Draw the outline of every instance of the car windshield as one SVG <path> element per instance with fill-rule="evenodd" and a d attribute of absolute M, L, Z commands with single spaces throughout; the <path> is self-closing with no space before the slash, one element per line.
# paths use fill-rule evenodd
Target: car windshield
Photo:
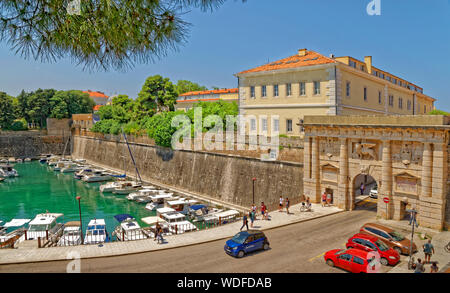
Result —
<path fill-rule="evenodd" d="M 389 249 L 388 246 L 385 245 L 382 241 L 378 240 L 375 243 L 381 251 L 385 251 Z"/>
<path fill-rule="evenodd" d="M 337 255 L 347 252 L 346 251 L 348 250 L 341 250 L 339 251 L 338 251 L 334 254 Z"/>
<path fill-rule="evenodd" d="M 248 234 L 244 233 L 239 233 L 235 235 L 232 239 L 232 241 L 239 244 L 243 244 L 244 243 L 246 239 Z"/>
<path fill-rule="evenodd" d="M 404 237 L 399 233 L 395 231 L 392 232 L 388 234 L 396 241 L 401 241 L 405 239 L 405 237 Z"/>

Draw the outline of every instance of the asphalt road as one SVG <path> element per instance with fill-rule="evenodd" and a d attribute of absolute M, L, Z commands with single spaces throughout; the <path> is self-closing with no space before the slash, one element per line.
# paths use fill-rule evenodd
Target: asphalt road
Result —
<path fill-rule="evenodd" d="M 323 259 L 323 253 L 329 250 L 337 248 L 345 248 L 345 244 L 348 238 L 355 234 L 364 223 L 374 221 L 376 216 L 375 207 L 370 207 L 366 209 L 360 209 L 350 212 L 346 212 L 302 223 L 295 224 L 274 229 L 265 232 L 270 242 L 271 249 L 247 255 L 241 259 L 236 259 L 225 254 L 223 248 L 224 244 L 223 240 L 181 248 L 124 256 L 81 260 L 81 273 L 107 273 L 126 272 L 165 273 L 307 273 L 311 272 L 318 273 L 324 272 L 337 273 L 345 271 L 327 266 Z M 65 273 L 68 261 L 58 261 L 56 262 L 38 263 L 22 265 L 6 265 L 0 266 L 0 272 L 50 272 Z"/>

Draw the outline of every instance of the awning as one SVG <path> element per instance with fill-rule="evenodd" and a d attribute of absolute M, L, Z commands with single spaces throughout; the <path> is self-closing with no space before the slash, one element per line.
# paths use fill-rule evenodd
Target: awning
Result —
<path fill-rule="evenodd" d="M 157 223 L 158 222 L 166 222 L 159 217 L 148 217 L 140 219 L 145 223 L 149 225 L 152 225 Z"/>
<path fill-rule="evenodd" d="M 14 219 L 4 225 L 4 227 L 18 227 L 22 226 L 31 221 L 31 219 Z"/>
<path fill-rule="evenodd" d="M 128 214 L 120 214 L 113 217 L 119 222 L 122 222 L 128 219 L 133 219 L 135 218 Z"/>
<path fill-rule="evenodd" d="M 196 211 L 200 209 L 206 208 L 206 205 L 192 205 L 194 206 L 190 206 L 190 210 L 191 209 Z"/>

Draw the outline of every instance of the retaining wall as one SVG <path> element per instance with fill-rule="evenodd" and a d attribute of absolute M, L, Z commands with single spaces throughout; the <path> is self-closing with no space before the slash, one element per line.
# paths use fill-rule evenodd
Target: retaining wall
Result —
<path fill-rule="evenodd" d="M 38 131 L 22 131 L 18 132 L 10 131 L 0 131 L 0 157 L 14 157 L 16 158 L 37 157 L 42 154 L 63 154 L 65 143 L 69 137 L 55 136 L 50 136 Z M 71 150 L 67 149 L 66 152 L 67 155 Z"/>

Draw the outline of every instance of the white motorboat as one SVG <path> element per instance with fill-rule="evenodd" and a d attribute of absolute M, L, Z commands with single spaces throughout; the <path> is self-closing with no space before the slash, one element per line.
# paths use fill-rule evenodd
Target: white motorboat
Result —
<path fill-rule="evenodd" d="M 116 181 L 112 182 L 109 182 L 104 184 L 99 187 L 100 192 L 112 192 L 117 188 L 119 187 L 121 183 Z"/>
<path fill-rule="evenodd" d="M 93 168 L 84 166 L 85 167 L 80 170 L 76 172 L 75 171 L 74 178 L 77 179 L 81 179 L 86 175 L 90 175 L 94 172 Z"/>
<path fill-rule="evenodd" d="M 164 207 L 164 205 L 165 201 L 174 199 L 171 194 L 158 194 L 156 195 L 152 195 L 150 196 L 151 202 L 147 204 L 145 208 L 148 210 L 153 211 Z"/>
<path fill-rule="evenodd" d="M 75 221 L 71 222 L 67 222 L 64 226 L 64 230 L 62 235 L 59 240 L 57 245 L 60 246 L 72 246 L 79 245 L 82 243 L 81 238 L 81 226 L 79 221 Z"/>
<path fill-rule="evenodd" d="M 217 213 L 219 213 L 223 211 L 222 209 L 213 208 L 209 208 L 205 205 L 201 204 L 197 204 L 189 207 L 189 213 L 188 215 L 193 222 L 196 222 L 203 221 L 205 217 L 211 216 Z"/>
<path fill-rule="evenodd" d="M 4 165 L 0 165 L 0 177 L 5 177 L 3 178 L 12 177 L 17 177 L 19 176 L 18 172 L 14 169 L 12 165 L 6 164 Z"/>
<path fill-rule="evenodd" d="M 141 189 L 136 192 L 133 192 L 129 194 L 126 198 L 129 200 L 137 200 L 140 198 L 146 198 L 155 194 L 155 190 L 153 189 Z"/>
<path fill-rule="evenodd" d="M 45 238 L 48 236 L 49 239 L 55 237 L 60 237 L 63 231 L 63 224 L 57 222 L 57 219 L 63 216 L 63 214 L 57 213 L 42 213 L 44 214 L 39 214 L 29 223 L 29 227 L 27 231 L 27 240 L 34 240 L 38 238 L 38 237 Z"/>
<path fill-rule="evenodd" d="M 26 158 L 25 157 L 24 162 L 31 162 L 31 158 Z"/>
<path fill-rule="evenodd" d="M 12 157 L 8 159 L 8 162 L 11 163 L 15 163 L 16 161 L 17 160 L 13 157 Z"/>
<path fill-rule="evenodd" d="M 120 242 L 121 241 L 140 240 L 149 238 L 146 234 L 144 234 L 142 229 L 138 223 L 131 215 L 125 214 L 113 216 L 120 224 L 116 227 L 113 233 L 117 238 Z"/>
<path fill-rule="evenodd" d="M 186 215 L 189 213 L 189 207 L 192 205 L 194 205 L 199 202 L 196 200 L 179 199 L 177 200 L 171 201 L 167 201 L 166 203 L 166 207 L 172 208 L 176 210 L 176 211 Z"/>
<path fill-rule="evenodd" d="M 84 240 L 84 244 L 98 244 L 106 242 L 110 241 L 109 240 L 109 238 L 107 234 L 105 220 L 103 219 L 94 219 L 89 222 Z"/>
<path fill-rule="evenodd" d="M 175 211 L 176 212 L 170 212 L 161 214 L 161 218 L 167 222 L 168 222 L 169 226 L 169 230 L 170 232 L 175 234 L 179 234 L 187 232 L 194 231 L 198 230 L 198 228 L 190 222 L 186 220 L 186 216 L 180 213 Z"/>
<path fill-rule="evenodd" d="M 64 167 L 61 169 L 61 173 L 70 173 L 78 171 L 80 168 L 80 166 L 78 164 L 74 163 L 66 163 Z"/>
<path fill-rule="evenodd" d="M 161 227 L 163 231 L 163 235 L 169 235 L 173 234 L 169 232 L 169 224 L 164 220 L 159 217 L 152 216 L 150 217 L 142 218 L 141 220 L 145 223 L 149 225 L 149 227 L 144 228 L 144 233 L 148 232 L 148 230 L 150 230 L 148 235 L 151 237 L 154 237 L 156 232 L 156 226 L 157 224 Z"/>
<path fill-rule="evenodd" d="M 107 181 L 112 179 L 112 176 L 109 174 L 105 173 L 102 171 L 94 171 L 92 174 L 88 175 L 84 175 L 82 179 L 85 182 L 100 182 Z"/>
<path fill-rule="evenodd" d="M 119 187 L 115 188 L 112 192 L 115 194 L 119 194 L 126 195 L 137 191 L 141 189 L 142 189 L 142 184 L 135 182 L 128 182 L 130 181 L 121 183 Z"/>
<path fill-rule="evenodd" d="M 4 226 L 1 226 L 0 237 L 0 248 L 5 248 L 14 247 L 15 244 L 24 240 L 25 229 L 24 227 L 29 221 L 30 223 L 30 219 L 13 219 L 9 222 L 4 224 Z M 8 233 L 8 228 L 13 228 L 14 230 Z"/>
<path fill-rule="evenodd" d="M 67 162 L 62 161 L 58 161 L 54 166 L 53 164 L 54 168 L 53 170 L 56 171 L 61 171 L 64 167 L 65 169 L 66 163 Z"/>
<path fill-rule="evenodd" d="M 19 158 L 15 161 L 18 163 L 23 163 L 23 159 Z"/>
<path fill-rule="evenodd" d="M 216 213 L 209 215 L 204 215 L 203 219 L 205 223 L 217 222 L 219 221 L 223 224 L 235 221 L 236 219 L 240 214 L 238 211 L 234 210 L 229 210 L 217 213 Z"/>

